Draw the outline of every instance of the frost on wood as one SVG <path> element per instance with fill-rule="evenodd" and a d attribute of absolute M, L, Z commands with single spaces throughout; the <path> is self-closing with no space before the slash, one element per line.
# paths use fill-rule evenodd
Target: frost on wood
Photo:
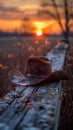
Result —
<path fill-rule="evenodd" d="M 1 129 L 6 127 L 6 129 L 15 130 L 15 129 L 20 130 L 42 130 L 49 129 L 56 130 L 58 122 L 59 111 L 60 103 L 61 86 L 61 82 L 52 83 L 52 84 L 44 85 L 44 86 L 40 88 L 39 86 L 38 88 L 32 87 L 27 87 L 17 86 L 15 90 L 16 91 L 11 91 L 10 93 L 6 94 L 4 98 L 2 99 L 0 99 L 0 127 Z M 52 67 L 53 71 L 56 70 L 61 69 L 62 71 L 63 67 L 66 53 L 66 50 L 68 46 L 65 44 L 61 44 L 57 46 L 51 51 L 51 52 L 47 54 L 47 56 L 50 60 L 52 64 Z M 49 87 L 47 86 L 49 85 Z"/>

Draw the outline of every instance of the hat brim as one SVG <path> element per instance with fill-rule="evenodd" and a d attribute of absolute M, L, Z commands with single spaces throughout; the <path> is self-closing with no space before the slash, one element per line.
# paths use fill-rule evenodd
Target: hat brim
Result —
<path fill-rule="evenodd" d="M 14 76 L 12 80 L 10 78 L 10 81 L 14 84 L 24 86 L 31 86 L 35 87 L 36 85 L 36 87 L 45 85 L 50 83 L 55 82 L 62 80 L 69 80 L 69 78 L 68 74 L 64 71 L 60 70 L 57 70 L 53 72 L 48 75 L 43 77 L 44 78 L 34 77 L 33 75 L 33 78 L 31 74 L 31 76 L 25 76 L 22 78 L 21 79 L 18 75 L 18 78 Z"/>

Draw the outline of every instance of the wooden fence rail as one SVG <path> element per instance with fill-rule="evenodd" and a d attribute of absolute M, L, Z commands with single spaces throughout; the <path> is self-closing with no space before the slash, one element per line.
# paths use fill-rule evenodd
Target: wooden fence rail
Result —
<path fill-rule="evenodd" d="M 5 95 L 3 99 L 0 102 L 0 129 L 3 130 L 57 130 L 59 117 L 60 108 L 61 100 L 61 91 L 62 81 L 58 82 L 50 83 L 50 84 L 39 87 L 39 86 L 35 88 L 36 87 L 27 87 L 17 86 L 15 91 L 12 91 Z M 62 43 L 61 45 L 57 46 L 49 53 L 48 53 L 46 57 L 50 59 L 52 65 L 53 71 L 56 70 L 62 70 L 64 65 L 66 53 L 67 45 L 66 45 Z"/>

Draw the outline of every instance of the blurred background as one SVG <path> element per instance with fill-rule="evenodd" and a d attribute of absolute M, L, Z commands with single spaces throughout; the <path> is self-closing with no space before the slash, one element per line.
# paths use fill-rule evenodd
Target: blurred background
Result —
<path fill-rule="evenodd" d="M 17 69 L 24 73 L 25 73 L 25 68 L 27 60 L 30 55 L 36 55 L 45 56 L 55 45 L 59 43 L 59 41 L 64 40 L 69 44 L 69 43 L 73 43 L 73 4 L 72 0 L 25 0 L 27 1 L 21 0 L 0 0 L 0 97 L 4 96 L 5 94 L 6 93 L 12 89 L 11 84 L 8 78 L 8 72 L 12 69 Z"/>

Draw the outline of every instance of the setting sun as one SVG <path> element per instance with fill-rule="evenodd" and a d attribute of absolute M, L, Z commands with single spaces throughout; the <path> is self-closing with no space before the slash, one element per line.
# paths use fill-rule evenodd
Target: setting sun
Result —
<path fill-rule="evenodd" d="M 37 31 L 36 34 L 38 36 L 42 36 L 43 35 L 42 31 Z"/>
<path fill-rule="evenodd" d="M 44 30 L 46 27 L 46 26 L 45 22 L 39 21 L 41 22 L 36 21 L 35 23 L 34 21 L 35 28 L 34 33 L 37 34 L 35 35 L 40 37 L 44 35 L 42 34 L 45 33 Z"/>

